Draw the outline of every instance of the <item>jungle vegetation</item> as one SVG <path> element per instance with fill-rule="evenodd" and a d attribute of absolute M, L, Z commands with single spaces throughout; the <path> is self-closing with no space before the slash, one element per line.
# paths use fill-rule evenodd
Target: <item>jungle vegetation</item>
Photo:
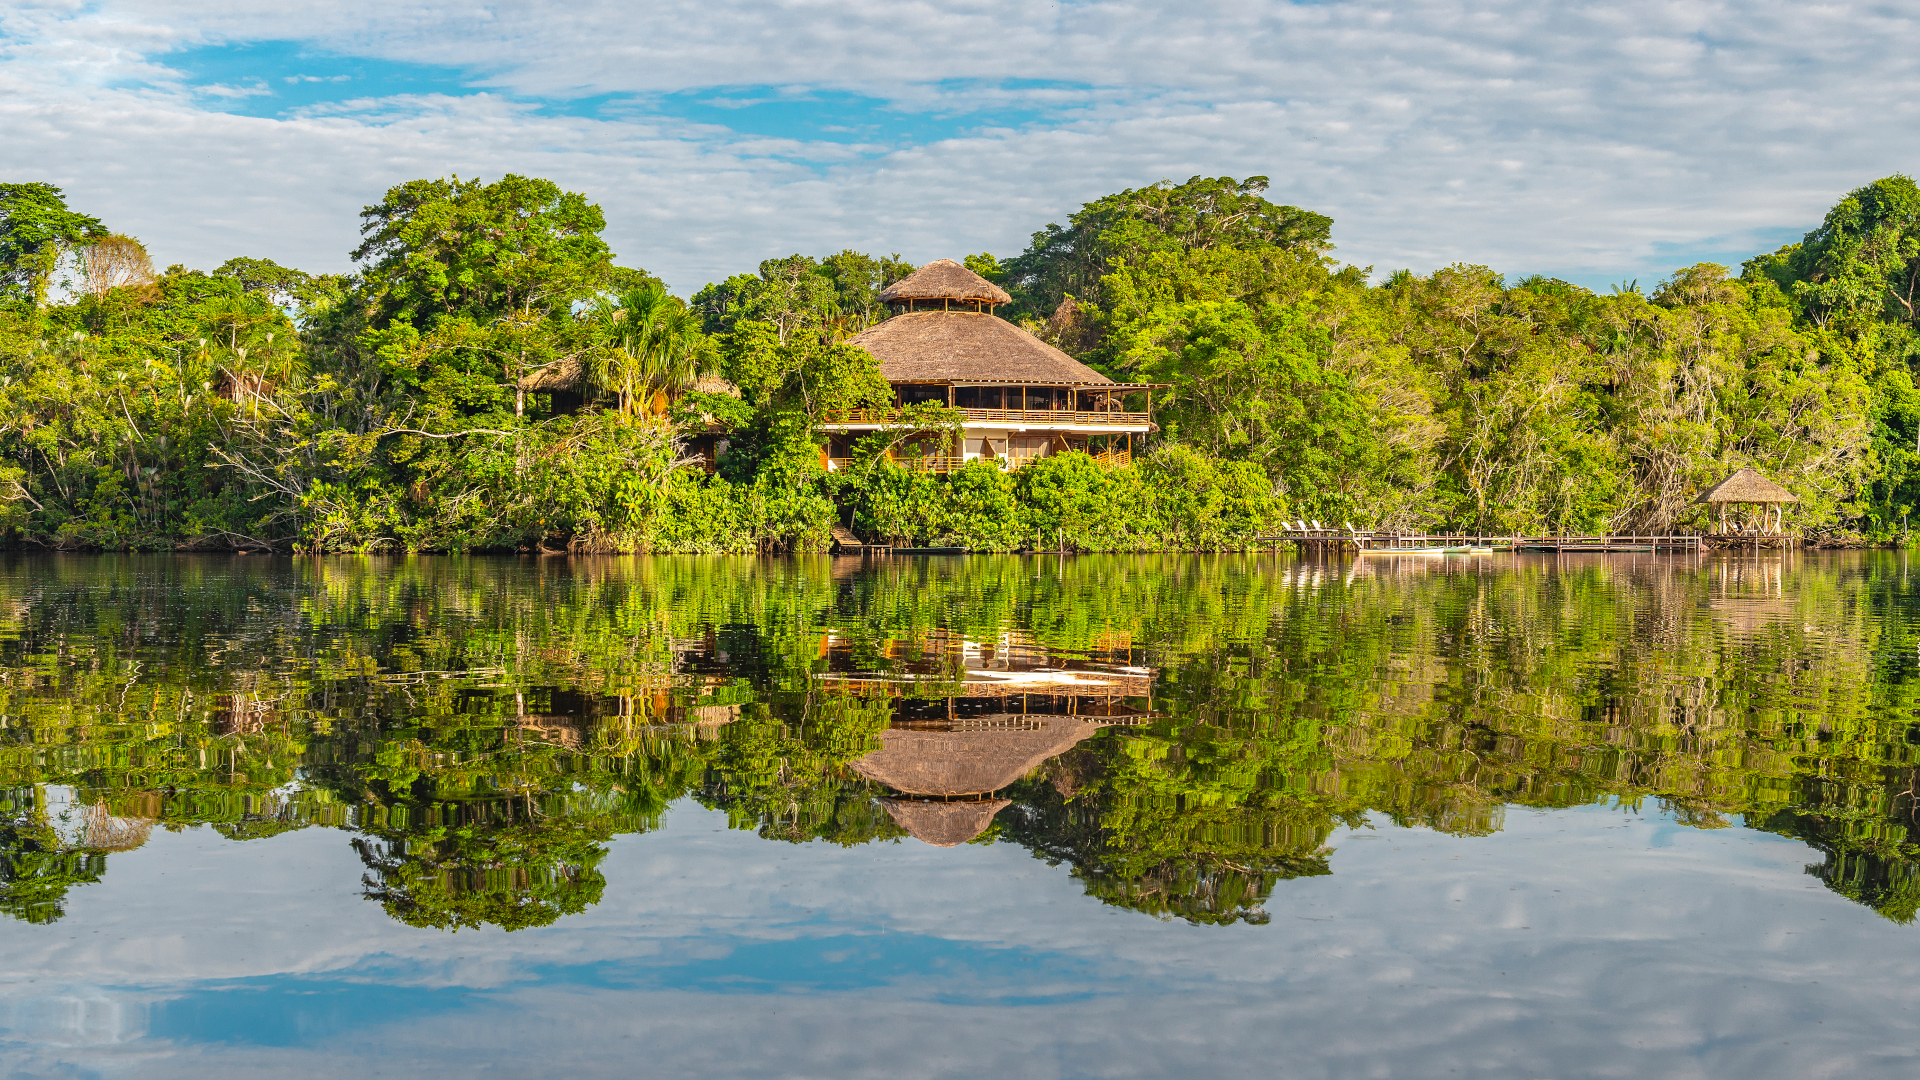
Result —
<path fill-rule="evenodd" d="M 1603 295 L 1564 282 L 1460 264 L 1422 275 L 1338 264 L 1326 216 L 1266 200 L 1266 178 L 1196 178 L 1107 195 L 1035 233 L 1025 252 L 965 260 L 1016 298 L 1009 316 L 1115 378 L 1168 384 L 1154 400 L 1162 429 L 1131 465 L 1111 469 L 1070 453 L 1009 474 L 983 465 L 945 476 L 903 471 L 877 454 L 903 433 L 868 441 L 861 469 L 827 474 L 811 424 L 825 410 L 886 400 L 872 361 L 844 341 L 885 314 L 877 293 L 912 269 L 896 255 L 779 256 L 682 299 L 610 251 L 597 205 L 544 179 L 508 176 L 492 183 L 454 178 L 402 183 L 364 211 L 353 274 L 311 274 L 249 256 L 207 270 L 153 266 L 143 247 L 41 182 L 0 183 L 0 543 L 62 550 L 579 551 L 729 552 L 825 550 L 836 522 L 875 537 L 991 549 L 1214 550 L 1239 548 L 1286 518 L 1481 532 L 1662 531 L 1704 523 L 1692 498 L 1735 467 L 1752 464 L 1799 495 L 1789 523 L 1811 538 L 1853 543 L 1901 538 L 1920 489 L 1920 395 L 1914 388 L 1920 273 L 1920 187 L 1900 175 L 1849 193 L 1803 241 L 1732 268 L 1696 264 L 1645 291 L 1632 282 Z M 690 465 L 687 439 L 718 432 L 730 447 L 717 475 Z M 530 374 L 577 370 L 578 401 L 520 388 Z"/>

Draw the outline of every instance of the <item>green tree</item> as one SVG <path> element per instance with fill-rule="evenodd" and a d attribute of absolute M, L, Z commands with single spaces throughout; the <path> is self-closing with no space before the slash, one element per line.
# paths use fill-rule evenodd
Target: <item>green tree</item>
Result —
<path fill-rule="evenodd" d="M 613 270 L 611 250 L 599 235 L 606 223 L 598 206 L 546 180 L 509 175 L 491 184 L 459 178 L 413 181 L 390 188 L 383 200 L 361 213 L 363 241 L 352 256 L 364 265 L 363 280 L 374 328 L 402 322 L 424 332 L 446 317 L 462 316 L 479 321 L 505 316 L 559 315 L 608 285 Z"/>
<path fill-rule="evenodd" d="M 46 303 L 49 285 L 61 257 L 79 245 L 107 236 L 99 219 L 68 210 L 61 188 L 49 184 L 36 183 L 0 183 L 0 297 L 35 305 Z"/>
<path fill-rule="evenodd" d="M 1323 215 L 1269 202 L 1262 196 L 1269 182 L 1264 176 L 1206 178 L 1197 176 L 1179 185 L 1167 180 L 1142 188 L 1123 191 L 1085 204 L 1064 227 L 1054 223 L 1034 234 L 1026 251 L 1004 264 L 1005 284 L 1015 297 L 1015 316 L 1046 318 L 1068 297 L 1100 303 L 1100 281 L 1116 262 L 1136 263 L 1152 252 L 1267 247 L 1318 255 L 1330 249 L 1331 220 Z"/>

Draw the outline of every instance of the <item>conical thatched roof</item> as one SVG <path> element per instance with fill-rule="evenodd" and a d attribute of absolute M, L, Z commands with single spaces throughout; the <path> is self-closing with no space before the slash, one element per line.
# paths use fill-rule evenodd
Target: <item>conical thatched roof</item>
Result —
<path fill-rule="evenodd" d="M 1073 717 L 1032 717 L 1029 724 L 996 730 L 918 730 L 893 728 L 881 733 L 882 748 L 851 764 L 853 769 L 862 776 L 907 794 L 935 796 L 979 795 L 994 792 L 1017 781 L 1045 761 L 1069 749 L 1098 730 L 1096 725 Z"/>
<path fill-rule="evenodd" d="M 561 361 L 536 370 L 522 377 L 518 383 L 519 389 L 531 393 L 550 393 L 556 391 L 578 391 L 584 383 L 586 372 L 585 364 L 577 357 L 570 357 Z"/>
<path fill-rule="evenodd" d="M 738 386 L 726 379 L 716 375 L 709 374 L 700 376 L 691 387 L 691 391 L 703 393 L 722 394 L 737 398 L 742 396 Z"/>
<path fill-rule="evenodd" d="M 1785 488 L 1766 478 L 1750 467 L 1743 467 L 1719 482 L 1699 497 L 1696 503 L 1709 504 L 1732 503 L 1748 503 L 1769 504 L 1798 502 L 1797 497 Z"/>
<path fill-rule="evenodd" d="M 914 300 L 976 300 L 994 304 L 1011 303 L 1009 294 L 956 261 L 949 259 L 940 259 L 926 264 L 907 277 L 883 290 L 878 296 L 882 303 L 890 303 Z"/>
<path fill-rule="evenodd" d="M 959 802 L 932 802 L 889 798 L 880 800 L 883 807 L 894 820 L 911 835 L 925 843 L 940 847 L 951 847 L 967 842 L 986 830 L 998 810 L 1011 804 L 1009 799 Z"/>
<path fill-rule="evenodd" d="M 519 389 L 532 393 L 548 393 L 556 391 L 579 392 L 585 386 L 586 366 L 578 357 L 570 357 L 531 372 L 521 378 L 518 383 Z M 697 392 L 723 394 L 737 398 L 741 393 L 736 385 L 718 375 L 701 375 L 689 389 Z"/>
<path fill-rule="evenodd" d="M 1029 333 L 996 316 L 977 312 L 910 312 L 894 316 L 854 336 L 849 342 L 872 353 L 880 361 L 881 375 L 891 382 L 971 382 L 1073 385 L 1110 384 L 1111 380 Z"/>

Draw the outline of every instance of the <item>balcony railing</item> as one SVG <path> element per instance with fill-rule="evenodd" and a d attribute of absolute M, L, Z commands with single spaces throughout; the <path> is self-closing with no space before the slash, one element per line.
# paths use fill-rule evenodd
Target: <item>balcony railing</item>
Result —
<path fill-rule="evenodd" d="M 920 455 L 902 456 L 894 458 L 894 464 L 907 471 L 946 472 L 959 470 L 966 464 L 966 460 L 962 455 L 942 454 Z"/>
<path fill-rule="evenodd" d="M 929 455 L 900 455 L 891 459 L 896 466 L 907 471 L 944 473 L 962 469 L 971 460 L 961 455 L 947 454 Z M 1004 471 L 1012 471 L 1034 462 L 1044 455 L 996 456 L 971 458 L 996 464 Z M 1123 448 L 1109 451 L 1090 451 L 1089 455 L 1097 463 L 1110 467 L 1130 465 L 1132 454 Z M 841 471 L 853 467 L 855 459 L 844 457 L 828 457 L 827 466 L 830 471 Z"/>
<path fill-rule="evenodd" d="M 1053 410 L 1043 409 L 993 409 L 965 408 L 953 410 L 962 415 L 968 424 L 996 423 L 1018 426 L 1041 424 L 1067 424 L 1089 426 L 1144 426 L 1150 422 L 1150 414 L 1143 412 Z M 829 424 L 890 425 L 899 422 L 903 412 L 899 409 L 829 410 L 821 420 Z"/>

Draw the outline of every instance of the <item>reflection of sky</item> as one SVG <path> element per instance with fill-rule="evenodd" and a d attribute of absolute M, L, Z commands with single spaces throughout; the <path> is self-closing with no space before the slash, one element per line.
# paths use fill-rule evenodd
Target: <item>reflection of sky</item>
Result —
<path fill-rule="evenodd" d="M 1894 925 L 1828 891 L 1802 870 L 1816 855 L 1798 843 L 1737 828 L 1706 832 L 1610 810 L 1508 811 L 1505 832 L 1481 839 L 1386 827 L 1335 834 L 1332 876 L 1280 882 L 1267 926 L 1193 927 L 1099 905 L 1067 874 L 1008 844 L 938 850 L 909 842 L 851 848 L 773 843 L 724 828 L 724 816 L 681 804 L 660 833 L 615 841 L 601 905 L 545 929 L 443 933 L 405 928 L 357 895 L 361 868 L 340 832 L 315 829 L 236 845 L 204 829 L 164 835 L 113 861 L 104 881 L 71 892 L 68 917 L 50 926 L 0 925 L 0 1048 L 20 1075 L 316 1075 L 621 1074 L 778 1076 L 1234 1076 L 1795 1077 L 1908 1075 L 1920 1054 L 1920 929 Z"/>

